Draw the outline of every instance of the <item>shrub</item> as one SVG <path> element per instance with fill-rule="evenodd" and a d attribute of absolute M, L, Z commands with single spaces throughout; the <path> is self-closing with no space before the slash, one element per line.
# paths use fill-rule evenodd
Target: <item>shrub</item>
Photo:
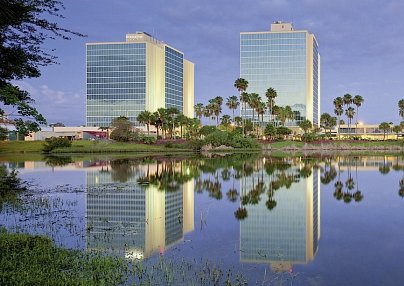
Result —
<path fill-rule="evenodd" d="M 174 146 L 174 145 L 170 140 L 169 142 L 167 142 L 163 145 L 167 148 L 173 148 Z"/>
<path fill-rule="evenodd" d="M 204 142 L 205 140 L 205 145 L 211 144 L 213 147 L 217 147 L 222 145 L 231 146 L 231 142 L 228 137 L 229 137 L 227 132 L 217 130 L 217 131 L 214 132 L 206 136 Z"/>
<path fill-rule="evenodd" d="M 43 145 L 43 149 L 42 150 L 47 153 L 48 153 L 57 148 L 62 148 L 71 147 L 72 142 L 68 139 L 66 138 L 62 138 L 52 137 L 46 139 Z"/>
<path fill-rule="evenodd" d="M 307 142 L 311 142 L 319 139 L 318 134 L 311 132 L 310 133 L 306 133 L 302 135 L 302 141 Z"/>
<path fill-rule="evenodd" d="M 143 136 L 141 139 L 142 142 L 146 144 L 155 144 L 157 140 L 156 137 L 152 136 Z"/>
<path fill-rule="evenodd" d="M 192 149 L 197 151 L 201 150 L 204 145 L 205 145 L 205 141 L 203 140 L 195 139 L 197 140 L 192 140 L 188 142 L 188 146 Z"/>
<path fill-rule="evenodd" d="M 199 134 L 205 136 L 206 136 L 213 133 L 214 132 L 218 131 L 219 130 L 215 127 L 217 126 L 213 126 L 205 125 L 207 126 L 203 126 L 199 131 Z"/>
<path fill-rule="evenodd" d="M 232 142 L 231 146 L 235 148 L 239 148 L 252 149 L 259 148 L 259 145 L 255 138 L 246 138 L 239 136 L 235 136 L 232 141 L 231 144 Z"/>

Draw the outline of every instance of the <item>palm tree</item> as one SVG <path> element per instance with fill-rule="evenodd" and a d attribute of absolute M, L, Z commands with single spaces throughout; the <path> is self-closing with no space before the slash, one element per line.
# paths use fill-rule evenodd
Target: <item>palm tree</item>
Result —
<path fill-rule="evenodd" d="M 265 94 L 268 100 L 267 99 L 267 104 L 269 108 L 269 113 L 272 121 L 273 117 L 272 119 L 273 112 L 274 100 L 277 96 L 277 93 L 275 89 L 271 87 L 269 88 L 268 88 Z"/>
<path fill-rule="evenodd" d="M 248 81 L 242 78 L 237 78 L 234 84 L 234 87 L 239 91 L 240 95 L 240 102 L 243 102 L 242 98 L 242 94 L 245 93 L 248 87 Z M 243 110 L 241 110 L 241 116 L 243 119 L 243 137 L 244 135 L 244 123 Z"/>
<path fill-rule="evenodd" d="M 353 104 L 356 105 L 357 109 L 356 107 L 356 129 L 357 131 L 358 117 L 358 113 L 359 107 L 363 104 L 364 100 L 362 96 L 358 95 L 355 95 L 353 99 Z"/>
<path fill-rule="evenodd" d="M 228 127 L 229 127 L 231 123 L 230 116 L 226 114 L 222 116 L 221 121 L 221 125 L 223 125 L 226 129 L 226 131 L 228 131 Z"/>
<path fill-rule="evenodd" d="M 243 120 L 243 125 L 242 123 L 243 131 L 243 137 L 245 134 L 245 116 L 247 103 L 251 100 L 249 100 L 250 96 L 247 92 L 242 92 L 240 96 L 240 101 L 242 104 L 242 108 L 244 112 L 244 115 L 243 112 L 242 112 L 241 116 Z"/>
<path fill-rule="evenodd" d="M 398 140 L 399 133 L 402 131 L 402 126 L 400 125 L 395 125 L 392 129 L 393 132 L 396 133 L 397 139 Z"/>
<path fill-rule="evenodd" d="M 204 115 L 203 113 L 204 117 L 205 117 L 209 119 L 211 119 L 212 116 L 214 112 L 214 108 L 213 104 L 207 104 L 209 105 L 205 106 L 204 111 Z"/>
<path fill-rule="evenodd" d="M 194 106 L 194 108 L 196 117 L 200 120 L 201 120 L 201 119 L 204 114 L 204 109 L 205 109 L 203 104 L 201 103 L 199 103 Z"/>
<path fill-rule="evenodd" d="M 345 94 L 343 97 L 343 102 L 345 106 L 346 104 L 347 108 L 348 106 L 349 108 L 352 103 L 353 102 L 352 95 L 348 94 Z"/>
<path fill-rule="evenodd" d="M 400 99 L 402 100 L 399 100 L 398 104 L 399 110 L 399 114 L 402 118 L 403 121 L 404 119 L 404 99 Z"/>
<path fill-rule="evenodd" d="M 233 117 L 233 121 L 234 123 L 234 118 L 235 118 L 234 114 L 235 108 L 236 110 L 239 105 L 240 105 L 240 101 L 239 103 L 237 96 L 231 96 L 227 98 L 226 106 L 230 109 L 232 110 Z"/>
<path fill-rule="evenodd" d="M 177 116 L 176 120 L 178 123 L 180 127 L 180 135 L 182 139 L 183 136 L 183 126 L 186 126 L 188 122 L 189 118 L 184 115 L 185 114 L 182 114 L 182 113 Z"/>
<path fill-rule="evenodd" d="M 294 119 L 294 115 L 295 115 L 293 111 L 289 105 L 285 106 L 286 119 L 288 120 L 292 120 Z"/>
<path fill-rule="evenodd" d="M 149 128 L 150 130 L 150 125 L 152 122 L 152 113 L 146 110 L 141 112 L 140 112 L 137 117 L 137 121 L 142 124 L 145 124 L 147 127 L 148 136 L 150 135 Z"/>
<path fill-rule="evenodd" d="M 254 124 L 254 120 L 255 110 L 258 106 L 261 100 L 260 95 L 256 93 L 252 93 L 249 95 L 249 99 L 248 104 L 252 110 L 252 121 Z"/>
<path fill-rule="evenodd" d="M 350 127 L 351 125 L 352 118 L 354 117 L 355 113 L 355 109 L 352 107 L 348 107 L 345 113 L 348 119 L 348 135 L 350 135 L 351 131 Z"/>
<path fill-rule="evenodd" d="M 386 134 L 389 130 L 390 132 L 391 127 L 389 123 L 385 122 L 383 122 L 379 125 L 379 129 L 383 131 L 384 135 L 384 139 L 383 137 L 384 141 L 385 139 Z"/>
<path fill-rule="evenodd" d="M 219 120 L 220 114 L 222 110 L 222 108 L 221 106 L 223 102 L 223 98 L 218 96 L 213 99 L 210 99 L 209 102 L 209 106 L 208 104 L 209 110 L 210 108 L 212 112 L 212 116 L 214 113 L 216 120 L 216 126 L 220 125 L 219 124 Z"/>
<path fill-rule="evenodd" d="M 258 117 L 261 116 L 261 129 L 263 132 L 264 124 L 264 116 L 266 109 L 266 104 L 263 102 L 259 102 L 258 107 L 257 105 L 256 111 L 258 115 Z M 258 133 L 258 128 L 257 131 Z"/>
<path fill-rule="evenodd" d="M 344 103 L 343 98 L 339 97 L 338 97 L 333 100 L 334 108 L 334 113 L 337 115 L 338 119 L 338 139 L 340 139 L 340 123 L 341 125 L 340 117 L 343 113 L 343 109 L 342 107 Z"/>

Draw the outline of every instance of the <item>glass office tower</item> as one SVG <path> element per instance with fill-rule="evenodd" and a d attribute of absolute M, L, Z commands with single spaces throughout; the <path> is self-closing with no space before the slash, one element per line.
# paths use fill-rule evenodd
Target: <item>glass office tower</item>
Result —
<path fill-rule="evenodd" d="M 96 43 L 86 43 L 86 69 L 87 95 L 86 122 L 87 126 L 110 126 L 112 120 L 120 116 L 127 116 L 137 127 L 136 117 L 142 111 L 147 110 L 153 112 L 160 108 L 166 108 L 175 107 L 186 116 L 193 117 L 194 95 L 194 64 L 184 59 L 183 53 L 154 38 L 148 34 L 141 31 L 134 34 L 126 34 L 126 42 Z"/>
<path fill-rule="evenodd" d="M 320 56 L 318 50 L 318 45 L 314 35 L 305 30 L 294 30 L 291 23 L 274 22 L 271 26 L 271 31 L 259 32 L 242 32 L 240 35 L 240 77 L 246 79 L 249 83 L 247 93 L 258 93 L 263 101 L 267 101 L 265 94 L 267 89 L 271 87 L 275 89 L 278 95 L 275 99 L 275 104 L 279 106 L 290 106 L 294 114 L 294 119 L 288 119 L 285 123 L 289 126 L 296 126 L 300 121 L 308 119 L 315 124 L 319 124 L 320 110 Z M 252 119 L 253 113 L 252 108 L 248 108 L 240 114 L 248 119 Z M 268 122 L 273 119 L 268 110 L 264 116 L 264 122 Z M 254 120 L 259 121 L 256 115 Z"/>

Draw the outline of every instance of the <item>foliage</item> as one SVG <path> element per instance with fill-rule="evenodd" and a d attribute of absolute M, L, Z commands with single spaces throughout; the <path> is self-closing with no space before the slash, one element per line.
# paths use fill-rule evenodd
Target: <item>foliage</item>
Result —
<path fill-rule="evenodd" d="M 204 126 L 199 130 L 199 134 L 205 136 L 206 136 L 212 133 L 217 131 L 217 127 L 215 126 L 206 125 Z"/>
<path fill-rule="evenodd" d="M 387 132 L 391 130 L 391 127 L 389 123 L 387 122 L 384 122 L 380 123 L 380 124 L 378 128 L 383 131 L 384 135 L 384 140 L 385 138 L 385 136 Z"/>
<path fill-rule="evenodd" d="M 14 120 L 17 129 L 21 134 L 26 134 L 30 131 L 40 131 L 39 124 L 46 124 L 45 118 L 31 105 L 34 101 L 28 92 L 20 89 L 14 82 L 26 78 L 38 78 L 41 74 L 40 67 L 56 63 L 56 57 L 45 51 L 41 46 L 49 39 L 61 38 L 68 40 L 70 35 L 84 36 L 80 34 L 61 27 L 56 22 L 47 19 L 54 17 L 59 18 L 63 18 L 60 12 L 64 7 L 61 1 L 55 0 L 38 0 L 34 1 L 26 0 L 9 0 L 11 1 L 0 0 L 0 71 L 0 101 L 2 105 L 0 108 L 0 116 L 5 115 L 6 110 L 15 109 L 15 113 L 18 118 Z"/>
<path fill-rule="evenodd" d="M 302 130 L 303 128 L 304 133 L 306 134 L 308 130 L 310 130 L 312 128 L 312 124 L 310 120 L 306 119 L 307 120 L 304 120 L 299 123 L 299 126 Z"/>
<path fill-rule="evenodd" d="M 156 137 L 152 136 L 142 136 L 141 139 L 142 142 L 146 144 L 155 144 L 157 140 Z"/>
<path fill-rule="evenodd" d="M 139 113 L 137 117 L 137 121 L 142 124 L 145 124 L 147 128 L 148 135 L 150 135 L 149 128 L 150 130 L 150 125 L 151 125 L 153 120 L 153 116 L 152 113 L 146 110 Z"/>
<path fill-rule="evenodd" d="M 253 138 L 245 138 L 239 134 L 235 132 L 229 132 L 217 130 L 205 137 L 203 141 L 204 145 L 212 144 L 212 147 L 217 147 L 223 145 L 235 148 L 250 149 L 255 149 L 259 148 L 258 142 Z"/>
<path fill-rule="evenodd" d="M 310 133 L 304 133 L 301 138 L 303 140 L 301 141 L 310 142 L 315 141 L 319 139 L 319 135 L 317 133 L 313 132 L 308 132 Z"/>
<path fill-rule="evenodd" d="M 266 136 L 272 139 L 273 138 L 277 135 L 277 131 L 274 125 L 270 123 L 266 125 L 264 132 L 265 136 Z"/>
<path fill-rule="evenodd" d="M 21 180 L 18 176 L 18 172 L 13 169 L 10 173 L 4 165 L 0 165 L 0 212 L 4 203 L 15 205 L 18 203 L 18 194 L 22 191 L 26 190 L 26 188 Z"/>
<path fill-rule="evenodd" d="M 292 134 L 292 130 L 288 128 L 283 126 L 280 126 L 276 128 L 276 134 L 280 135 L 281 136 L 286 136 Z"/>
<path fill-rule="evenodd" d="M 8 129 L 6 128 L 0 127 L 0 141 L 3 141 L 7 139 L 8 137 Z"/>
<path fill-rule="evenodd" d="M 133 139 L 133 135 L 131 131 L 132 125 L 132 124 L 127 117 L 121 116 L 113 120 L 111 126 L 113 130 L 111 133 L 110 138 L 119 142 L 125 142 L 129 141 Z"/>
<path fill-rule="evenodd" d="M 52 137 L 46 139 L 43 145 L 43 152 L 49 153 L 51 151 L 57 148 L 62 148 L 71 147 L 72 143 L 69 139 L 60 137 Z"/>
<path fill-rule="evenodd" d="M 325 129 L 325 131 L 329 130 L 331 133 L 331 131 L 337 124 L 337 118 L 332 116 L 331 115 L 327 113 L 322 113 L 320 119 L 320 126 Z"/>

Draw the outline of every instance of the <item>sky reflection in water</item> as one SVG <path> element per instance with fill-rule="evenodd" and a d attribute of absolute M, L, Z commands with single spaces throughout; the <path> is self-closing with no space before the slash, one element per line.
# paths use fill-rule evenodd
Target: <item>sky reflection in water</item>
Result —
<path fill-rule="evenodd" d="M 292 279 L 294 285 L 395 285 L 402 278 L 404 230 L 404 208 L 403 159 L 396 156 L 314 158 L 274 158 L 267 156 L 238 155 L 212 158 L 174 158 L 156 157 L 74 161 L 70 158 L 49 158 L 41 162 L 6 163 L 19 169 L 22 178 L 35 183 L 34 192 L 41 195 L 23 197 L 26 203 L 17 210 L 3 205 L 0 223 L 15 231 L 42 233 L 52 236 L 59 245 L 88 250 L 101 250 L 131 259 L 156 259 L 159 255 L 199 262 L 207 260 L 220 264 L 224 268 L 244 272 L 251 282 L 268 282 L 270 270 L 279 278 Z"/>

